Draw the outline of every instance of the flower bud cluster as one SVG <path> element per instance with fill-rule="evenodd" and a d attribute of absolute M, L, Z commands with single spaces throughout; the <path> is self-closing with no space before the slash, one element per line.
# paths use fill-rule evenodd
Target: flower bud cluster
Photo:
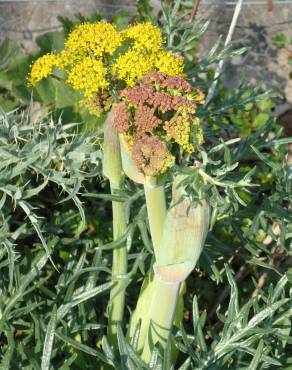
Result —
<path fill-rule="evenodd" d="M 200 90 L 196 89 L 181 76 L 169 76 L 162 72 L 153 71 L 146 74 L 142 77 L 140 84 L 132 88 L 126 88 L 120 92 L 120 103 L 116 105 L 113 125 L 118 132 L 123 135 L 128 144 L 128 149 L 131 153 L 132 158 L 140 171 L 149 176 L 155 176 L 164 173 L 167 169 L 173 165 L 175 148 L 179 148 L 188 153 L 194 152 L 196 145 L 203 143 L 203 137 L 199 119 L 196 115 L 196 109 L 198 104 L 203 104 L 204 100 L 204 95 Z"/>
<path fill-rule="evenodd" d="M 138 168 L 143 171 L 144 174 L 148 176 L 155 176 L 160 173 L 164 173 L 168 168 L 172 166 L 173 162 L 173 157 L 170 153 L 167 147 L 166 143 L 157 136 L 143 136 L 139 138 L 134 142 L 132 150 L 132 156 Z"/>

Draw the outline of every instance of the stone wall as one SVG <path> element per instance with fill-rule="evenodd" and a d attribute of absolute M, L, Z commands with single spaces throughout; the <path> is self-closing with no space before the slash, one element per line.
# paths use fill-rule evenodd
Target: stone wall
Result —
<path fill-rule="evenodd" d="M 245 76 L 251 81 L 260 81 L 264 87 L 273 87 L 285 95 L 288 102 L 292 103 L 292 79 L 288 77 L 292 69 L 288 64 L 288 50 L 278 50 L 273 46 L 271 41 L 273 36 L 280 32 L 284 33 L 288 38 L 292 38 L 292 0 L 289 2 L 275 2 L 272 11 L 268 11 L 265 0 L 260 6 L 258 1 L 253 5 L 245 5 L 251 1 L 245 1 L 240 15 L 233 39 L 235 47 L 246 46 L 250 48 L 249 53 L 242 57 L 235 58 L 225 64 L 224 78 L 228 86 L 233 86 Z M 56 16 L 60 15 L 74 18 L 75 13 L 81 13 L 88 16 L 96 10 L 108 19 L 114 14 L 121 10 L 135 13 L 134 0 L 68 0 L 50 1 L 46 0 L 0 1 L 0 41 L 7 36 L 20 42 L 23 48 L 28 51 L 35 48 L 34 38 L 41 33 L 61 28 Z M 216 1 L 201 0 L 198 14 L 212 20 L 210 26 L 205 35 L 199 49 L 200 56 L 205 54 L 220 34 L 226 35 L 232 18 L 234 7 L 233 2 L 220 0 Z M 158 10 L 160 1 L 152 0 Z"/>
<path fill-rule="evenodd" d="M 112 15 L 121 11 L 126 11 L 131 13 L 135 13 L 134 1 L 130 0 L 121 0 L 117 1 L 113 0 L 61 0 L 57 1 L 47 0 L 8 1 L 0 1 L 0 42 L 6 37 L 19 41 L 24 49 L 29 51 L 36 47 L 34 41 L 39 34 L 53 30 L 60 30 L 60 24 L 57 18 L 59 16 L 65 16 L 74 19 L 74 15 L 80 13 L 85 16 L 89 16 L 96 11 L 109 20 Z"/>
<path fill-rule="evenodd" d="M 292 70 L 292 66 L 288 64 L 288 50 L 278 50 L 272 43 L 272 37 L 278 33 L 284 33 L 288 39 L 292 39 L 292 2 L 280 3 L 274 2 L 273 8 L 270 12 L 265 4 L 243 5 L 238 21 L 233 38 L 233 43 L 235 47 L 248 47 L 249 51 L 245 56 L 234 58 L 225 64 L 224 76 L 227 86 L 234 86 L 246 75 L 251 82 L 261 82 L 263 87 L 273 88 L 285 95 L 288 102 L 292 103 L 292 80 L 289 75 Z M 214 1 L 211 6 L 203 3 L 200 5 L 198 14 L 212 20 L 200 46 L 199 54 L 203 55 L 214 42 L 220 34 L 226 35 L 233 15 L 234 6 L 223 6 L 221 1 L 218 6 Z"/>

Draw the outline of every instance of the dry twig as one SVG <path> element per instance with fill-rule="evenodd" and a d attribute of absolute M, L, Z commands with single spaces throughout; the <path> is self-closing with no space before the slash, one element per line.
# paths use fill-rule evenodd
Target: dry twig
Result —
<path fill-rule="evenodd" d="M 194 21 L 195 18 L 197 13 L 200 2 L 200 0 L 195 0 L 194 2 L 194 6 L 193 6 L 191 15 L 189 21 L 190 22 Z"/>
<path fill-rule="evenodd" d="M 255 289 L 252 294 L 252 298 L 253 298 L 257 297 L 259 293 L 264 286 L 266 281 L 267 275 L 267 273 L 263 273 L 259 278 L 257 283 L 257 287 Z"/>
<path fill-rule="evenodd" d="M 227 36 L 225 40 L 224 47 L 227 47 L 230 43 L 235 29 L 240 12 L 242 7 L 243 1 L 244 0 L 238 0 L 235 8 L 233 16 Z M 216 69 L 215 73 L 214 80 L 208 92 L 205 105 L 209 105 L 208 104 L 212 99 L 215 93 L 215 91 L 218 81 L 219 76 L 220 76 L 223 69 L 224 64 L 224 60 L 222 59 L 219 63 Z"/>

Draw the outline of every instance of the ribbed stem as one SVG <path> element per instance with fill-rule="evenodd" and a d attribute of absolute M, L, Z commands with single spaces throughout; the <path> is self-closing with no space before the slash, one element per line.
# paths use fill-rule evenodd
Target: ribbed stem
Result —
<path fill-rule="evenodd" d="M 158 251 L 160 246 L 165 218 L 166 214 L 166 204 L 164 186 L 152 187 L 145 184 L 144 186 L 146 201 L 148 217 L 150 228 L 151 235 L 154 248 L 155 255 L 157 256 Z"/>
<path fill-rule="evenodd" d="M 151 354 L 155 345 L 165 350 L 168 341 L 170 337 L 178 299 L 178 295 L 180 286 L 180 282 L 172 283 L 162 281 L 159 277 L 155 276 L 153 298 L 152 302 L 150 323 L 147 336 L 142 354 L 142 359 L 147 363 L 149 363 L 151 359 Z"/>
<path fill-rule="evenodd" d="M 127 273 L 127 252 L 126 243 L 124 243 L 113 250 L 112 273 L 112 279 L 114 283 L 110 293 L 110 300 L 108 310 L 109 317 L 108 330 L 109 341 L 113 348 L 117 348 L 117 325 L 122 323 L 124 313 L 125 295 L 125 281 L 118 278 L 118 277 Z M 103 174 L 110 180 L 111 194 L 120 189 L 122 173 L 122 165 L 119 139 L 118 134 L 112 125 L 114 116 L 113 112 L 109 112 L 106 120 L 104 124 L 103 166 Z M 113 230 L 113 239 L 117 240 L 126 232 L 126 221 L 124 203 L 113 201 L 112 204 Z"/>
<path fill-rule="evenodd" d="M 113 250 L 112 273 L 112 278 L 115 283 L 110 292 L 109 315 L 109 320 L 108 331 L 109 341 L 114 346 L 117 342 L 116 333 L 117 335 L 117 325 L 122 323 L 124 313 L 125 297 L 125 281 L 121 280 L 115 280 L 118 276 L 127 274 L 127 251 L 126 244 L 124 243 Z M 123 202 L 118 202 L 112 201 L 113 225 L 113 234 L 114 240 L 118 239 L 125 233 L 126 227 L 126 220 Z M 117 189 L 118 185 L 111 182 L 111 194 Z"/>
<path fill-rule="evenodd" d="M 166 204 L 164 186 L 154 187 L 147 182 L 144 186 L 146 201 L 149 224 L 155 255 L 157 255 L 162 238 L 163 228 L 166 212 Z M 148 307 L 151 307 L 153 300 L 153 294 L 155 284 L 151 277 L 153 272 L 154 271 L 149 271 L 144 281 L 138 300 L 135 311 L 132 315 L 128 334 L 131 339 L 140 320 L 141 321 L 140 333 L 138 343 L 138 350 L 142 349 L 147 336 L 150 320 L 150 312 Z"/>

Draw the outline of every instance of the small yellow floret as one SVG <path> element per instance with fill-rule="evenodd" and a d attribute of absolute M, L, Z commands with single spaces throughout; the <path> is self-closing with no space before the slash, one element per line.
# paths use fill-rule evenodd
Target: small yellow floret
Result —
<path fill-rule="evenodd" d="M 57 65 L 58 61 L 58 57 L 54 54 L 53 53 L 49 53 L 39 58 L 33 63 L 29 78 L 28 79 L 29 83 L 34 86 L 37 82 L 44 78 L 48 77 L 52 72 L 54 67 Z"/>
<path fill-rule="evenodd" d="M 145 22 L 143 23 L 138 23 L 134 25 L 128 27 L 126 30 L 122 32 L 124 38 L 128 38 L 134 40 L 133 49 L 141 50 L 145 50 L 155 52 L 162 48 L 163 38 L 160 29 L 149 22 Z"/>
<path fill-rule="evenodd" d="M 131 153 L 133 148 L 134 142 L 134 140 L 133 135 L 132 135 L 129 133 L 126 132 L 120 135 L 124 138 L 124 139 L 123 143 L 125 148 L 129 155 Z"/>
<path fill-rule="evenodd" d="M 85 57 L 69 71 L 67 79 L 67 83 L 71 84 L 74 89 L 82 92 L 86 98 L 91 98 L 97 92 L 108 87 L 109 83 L 106 79 L 107 68 L 103 64 L 101 60 L 95 60 L 90 57 Z"/>
<path fill-rule="evenodd" d="M 162 162 L 161 161 L 160 173 L 162 174 L 166 172 L 169 168 L 173 167 L 175 161 L 175 157 L 169 153 L 169 154 L 166 159 Z"/>
<path fill-rule="evenodd" d="M 203 131 L 201 127 L 197 127 L 196 135 L 197 143 L 200 145 L 204 142 Z"/>
<path fill-rule="evenodd" d="M 132 87 L 135 85 L 137 79 L 141 79 L 144 74 L 150 71 L 154 68 L 154 61 L 152 55 L 136 50 L 131 49 L 124 54 L 119 56 L 116 61 L 112 68 L 112 72 L 117 75 L 118 79 L 122 80 L 126 82 L 127 86 Z"/>
<path fill-rule="evenodd" d="M 140 80 L 144 74 L 153 70 L 154 69 L 172 76 L 178 75 L 182 76 L 184 75 L 183 71 L 184 63 L 183 58 L 172 53 L 162 49 L 154 53 L 131 49 L 118 57 L 112 68 L 112 72 L 116 74 L 119 79 L 126 82 L 127 86 L 132 87 L 136 84 L 137 80 Z"/>
<path fill-rule="evenodd" d="M 155 66 L 158 70 L 158 71 L 166 73 L 167 75 L 174 76 L 183 76 L 185 75 L 183 71 L 184 67 L 184 60 L 182 56 L 176 55 L 169 51 L 167 51 L 163 49 L 162 49 L 155 54 Z"/>
<path fill-rule="evenodd" d="M 76 27 L 69 35 L 65 43 L 67 49 L 76 54 L 83 55 L 88 55 L 88 53 L 93 53 L 93 55 L 97 57 L 101 57 L 105 54 L 111 55 L 121 44 L 122 40 L 122 36 L 116 29 L 112 24 L 104 22 L 99 22 L 95 23 L 84 23 Z"/>
<path fill-rule="evenodd" d="M 66 71 L 68 68 L 68 67 L 73 65 L 81 61 L 83 57 L 83 56 L 80 55 L 76 53 L 74 53 L 68 49 L 63 49 L 59 55 L 57 67 L 62 70 Z"/>
<path fill-rule="evenodd" d="M 95 94 L 90 98 L 86 98 L 82 100 L 81 99 L 80 105 L 85 107 L 88 109 L 89 113 L 98 117 L 105 112 L 109 111 L 111 108 L 114 102 L 114 98 L 109 94 L 107 90 L 103 90 L 105 91 L 100 91 L 99 93 Z"/>
<path fill-rule="evenodd" d="M 184 114 L 180 114 L 174 116 L 171 120 L 166 122 L 164 125 L 164 129 L 166 132 L 167 139 L 170 140 L 172 139 L 183 148 L 186 152 L 191 153 L 194 151 L 194 145 L 190 141 L 191 126 L 191 122 L 188 116 Z"/>

